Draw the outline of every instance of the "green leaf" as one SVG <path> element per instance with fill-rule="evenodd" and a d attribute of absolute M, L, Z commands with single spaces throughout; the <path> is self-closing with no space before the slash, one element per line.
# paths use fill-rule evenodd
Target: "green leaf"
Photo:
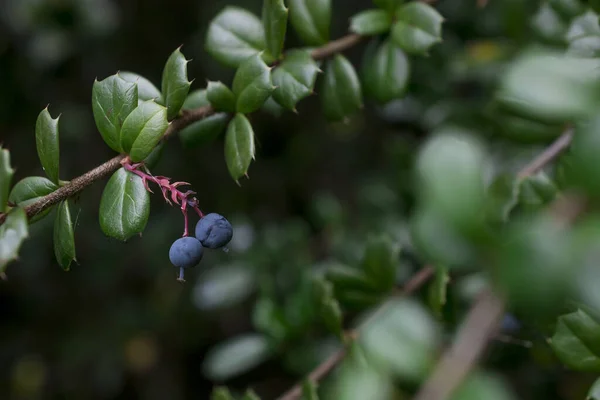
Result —
<path fill-rule="evenodd" d="M 357 357 L 352 357 L 342 365 L 330 394 L 325 397 L 328 399 L 343 400 L 388 400 L 394 398 L 394 393 L 393 382 L 388 371 L 377 369 L 372 365 Z M 359 349 L 356 345 L 352 350 Z"/>
<path fill-rule="evenodd" d="M 497 99 L 502 106 L 516 114 L 549 123 L 561 123 L 587 117 L 596 111 L 599 98 L 600 78 L 600 60 L 571 57 L 562 54 L 546 53 L 529 53 L 519 58 L 510 64 L 500 83 L 500 89 L 497 94 Z"/>
<path fill-rule="evenodd" d="M 321 319 L 330 332 L 338 336 L 338 338 L 343 339 L 343 319 L 341 310 L 338 301 L 333 296 L 333 285 L 324 279 L 320 278 L 313 279 L 315 297 L 317 306 Z"/>
<path fill-rule="evenodd" d="M 210 379 L 218 381 L 224 381 L 244 373 L 256 367 L 265 361 L 272 355 L 272 351 L 267 340 L 264 336 L 256 334 L 245 334 L 228 340 L 212 348 L 204 358 L 203 367 L 204 374 Z"/>
<path fill-rule="evenodd" d="M 563 164 L 564 184 L 569 187 L 573 187 L 583 191 L 590 196 L 596 197 L 600 197 L 600 172 L 597 167 L 597 156 L 600 149 L 600 136 L 598 134 L 600 127 L 600 117 L 595 117 L 588 121 L 579 123 L 576 125 L 571 145 L 569 150 L 568 157 L 562 157 Z"/>
<path fill-rule="evenodd" d="M 317 385 L 314 381 L 309 378 L 307 378 L 303 380 L 302 385 L 302 400 L 319 400 L 319 397 L 317 391 Z"/>
<path fill-rule="evenodd" d="M 270 96 L 274 89 L 271 77 L 271 68 L 267 66 L 259 53 L 245 60 L 239 67 L 235 74 L 232 86 L 233 92 L 236 98 L 236 111 L 245 114 L 257 111 L 265 102 Z"/>
<path fill-rule="evenodd" d="M 378 45 L 378 41 L 374 40 L 370 44 L 363 59 L 362 72 L 362 82 L 366 95 L 380 103 L 387 103 L 393 100 L 404 97 L 410 74 L 410 64 L 408 59 L 404 52 L 395 46 L 388 40 Z"/>
<path fill-rule="evenodd" d="M 557 186 L 554 183 L 545 173 L 541 172 L 535 175 L 524 178 L 519 183 L 519 206 L 529 210 L 538 210 L 552 202 L 556 197 L 558 190 Z"/>
<path fill-rule="evenodd" d="M 376 236 L 369 236 L 363 257 L 361 266 L 366 275 L 374 284 L 380 293 L 392 290 L 396 282 L 396 268 L 398 264 L 400 249 L 387 235 L 380 235 Z"/>
<path fill-rule="evenodd" d="M 323 81 L 321 101 L 324 114 L 329 119 L 333 121 L 339 121 L 353 114 L 363 107 L 361 87 L 359 79 L 352 65 L 343 55 L 337 54 L 332 60 L 328 61 Z"/>
<path fill-rule="evenodd" d="M 39 115 L 36 122 L 36 145 L 39 158 L 43 168 L 52 182 L 58 184 L 59 180 L 59 132 L 58 125 L 60 116 L 55 119 L 52 118 L 47 107 Z"/>
<path fill-rule="evenodd" d="M 232 395 L 227 387 L 215 387 L 212 392 L 211 395 L 211 400 L 235 400 L 235 399 Z"/>
<path fill-rule="evenodd" d="M 486 200 L 485 204 L 486 212 L 486 218 L 495 226 L 502 225 L 508 221 L 511 213 L 518 205 L 520 192 L 518 182 L 514 174 L 504 173 L 496 176 L 486 190 Z"/>
<path fill-rule="evenodd" d="M 288 14 L 288 9 L 286 8 L 283 0 L 264 0 L 262 17 L 265 34 L 266 47 L 271 56 L 275 59 L 279 59 L 283 48 L 286 34 Z"/>
<path fill-rule="evenodd" d="M 132 72 L 126 71 L 120 71 L 119 74 L 120 77 L 127 82 L 136 83 L 138 87 L 138 101 L 140 102 L 150 100 L 157 100 L 161 97 L 161 93 L 157 87 L 150 81 L 146 78 L 138 74 Z"/>
<path fill-rule="evenodd" d="M 100 81 L 95 81 L 93 86 L 92 95 L 92 105 L 93 113 L 96 125 L 106 144 L 115 151 L 122 152 L 121 141 L 121 128 L 123 123 L 126 118 L 138 105 L 138 89 L 136 84 L 126 81 L 117 74 Z"/>
<path fill-rule="evenodd" d="M 66 271 L 70 270 L 71 261 L 76 261 L 76 257 L 74 235 L 74 228 L 69 206 L 68 200 L 65 200 L 58 205 L 54 227 L 54 233 L 53 237 L 55 254 L 58 264 Z"/>
<path fill-rule="evenodd" d="M 219 265 L 219 267 L 204 272 L 194 288 L 193 300 L 195 305 L 202 310 L 228 310 L 246 301 L 255 290 L 255 277 L 248 265 L 242 263 L 236 264 L 227 265 Z"/>
<path fill-rule="evenodd" d="M 331 12 L 331 0 L 288 0 L 289 14 L 291 24 L 303 42 L 310 46 L 319 46 L 328 42 L 330 37 Z"/>
<path fill-rule="evenodd" d="M 9 196 L 9 202 L 16 204 L 20 207 L 24 208 L 58 189 L 58 186 L 51 181 L 44 177 L 27 177 L 16 183 L 12 189 Z M 46 216 L 51 211 L 50 207 L 30 219 L 30 223 L 36 222 Z"/>
<path fill-rule="evenodd" d="M 247 118 L 242 114 L 238 113 L 228 125 L 225 140 L 225 158 L 230 175 L 237 182 L 242 176 L 247 175 L 248 168 L 255 155 L 254 133 L 251 125 Z"/>
<path fill-rule="evenodd" d="M 373 0 L 373 3 L 378 7 L 387 11 L 391 13 L 393 13 L 397 8 L 403 1 L 404 0 Z"/>
<path fill-rule="evenodd" d="M 190 148 L 195 147 L 212 142 L 224 131 L 230 118 L 228 114 L 223 112 L 217 112 L 211 115 L 193 123 L 179 132 L 179 136 L 184 146 Z M 207 95 L 207 90 L 203 89 L 199 89 L 190 93 L 184 103 L 183 108 L 188 110 L 210 105 Z"/>
<path fill-rule="evenodd" d="M 598 15 L 590 10 L 584 14 L 574 19 L 568 29 L 565 37 L 568 42 L 571 42 L 579 38 L 592 35 L 600 35 L 600 25 L 598 19 Z"/>
<path fill-rule="evenodd" d="M 564 37 L 568 27 L 565 21 L 561 17 L 547 2 L 543 2 L 535 14 L 531 19 L 531 25 L 536 35 L 544 41 L 556 45 L 564 45 Z"/>
<path fill-rule="evenodd" d="M 420 195 L 424 202 L 430 207 L 436 210 L 449 224 L 460 232 L 472 233 L 478 229 L 482 221 L 480 217 L 484 209 L 485 201 L 483 179 L 483 171 L 486 166 L 487 155 L 483 145 L 474 134 L 461 128 L 449 127 L 442 127 L 432 133 L 431 137 L 419 152 L 416 169 Z"/>
<path fill-rule="evenodd" d="M 156 146 L 168 128 L 167 113 L 167 109 L 151 100 L 141 103 L 135 110 L 133 110 L 123 123 L 121 134 L 121 145 L 123 150 L 129 154 L 132 161 L 137 162 L 141 161 L 149 155 Z"/>
<path fill-rule="evenodd" d="M 556 11 L 562 15 L 565 19 L 570 19 L 583 13 L 587 10 L 583 5 L 580 0 L 548 0 L 548 4 Z"/>
<path fill-rule="evenodd" d="M 242 398 L 242 400 L 260 400 L 260 396 L 259 398 L 254 391 L 250 389 L 248 389 Z"/>
<path fill-rule="evenodd" d="M 549 342 L 555 353 L 562 362 L 568 367 L 575 370 L 593 372 L 600 372 L 600 323 L 594 318 L 579 308 L 577 311 L 560 316 L 557 323 L 554 334 Z"/>
<path fill-rule="evenodd" d="M 187 65 L 188 61 L 178 48 L 171 54 L 166 63 L 163 71 L 162 80 L 162 96 L 161 101 L 167 108 L 167 118 L 169 121 L 175 118 L 178 114 L 188 94 L 191 84 L 188 80 L 187 71 Z"/>
<path fill-rule="evenodd" d="M 254 306 L 252 317 L 253 326 L 259 331 L 269 336 L 270 339 L 281 344 L 286 338 L 291 330 L 286 320 L 282 307 L 276 304 L 274 300 L 268 297 L 264 296 L 257 300 Z"/>
<path fill-rule="evenodd" d="M 126 241 L 134 235 L 140 233 L 144 230 L 149 216 L 150 208 L 150 199 L 149 194 L 145 189 L 144 185 L 141 178 L 121 168 L 113 174 L 103 191 L 100 203 L 99 214 L 100 225 L 103 231 L 107 236 L 115 238 L 119 240 Z"/>
<path fill-rule="evenodd" d="M 571 249 L 571 238 L 568 230 L 564 229 L 562 225 L 550 216 L 538 213 L 532 216 L 516 219 L 502 232 L 502 236 L 498 240 L 502 244 L 495 249 L 493 274 L 498 287 L 506 296 L 507 302 L 519 312 L 525 315 L 534 315 L 538 316 L 551 315 L 562 305 L 574 282 L 578 265 Z"/>
<path fill-rule="evenodd" d="M 207 97 L 210 103 L 216 110 L 220 111 L 235 112 L 236 104 L 236 97 L 234 94 L 226 85 L 219 81 L 220 82 L 209 81 L 206 89 L 207 93 Z"/>
<path fill-rule="evenodd" d="M 568 49 L 566 54 L 571 57 L 594 58 L 600 57 L 600 35 L 591 35 L 589 36 L 583 36 L 576 39 L 571 42 Z"/>
<path fill-rule="evenodd" d="M 228 66 L 237 67 L 246 59 L 266 49 L 264 30 L 260 20 L 255 15 L 244 9 L 238 7 L 228 6 L 211 21 L 207 33 L 205 46 L 206 50 L 209 54 L 220 62 Z"/>
<path fill-rule="evenodd" d="M 422 55 L 426 55 L 431 47 L 436 44 L 441 42 L 442 24 L 444 19 L 433 7 L 418 1 L 414 1 L 400 7 L 397 12 L 397 19 L 392 28 L 391 35 L 392 41 L 398 46 L 408 53 Z"/>
<path fill-rule="evenodd" d="M 599 377 L 590 388 L 587 394 L 586 400 L 600 400 L 600 379 Z"/>
<path fill-rule="evenodd" d="M 429 298 L 429 304 L 433 311 L 438 317 L 442 317 L 442 311 L 447 301 L 447 289 L 449 281 L 450 281 L 448 268 L 437 265 L 435 273 L 435 278 L 431 285 L 429 286 L 429 290 L 428 294 Z"/>
<path fill-rule="evenodd" d="M 163 151 L 165 142 L 161 140 L 157 145 L 152 151 L 143 161 L 144 164 L 147 168 L 152 169 L 160 160 L 162 156 Z"/>
<path fill-rule="evenodd" d="M 438 341 L 438 328 L 426 309 L 418 303 L 408 299 L 392 299 L 382 305 L 381 309 L 361 328 L 360 341 L 364 347 L 367 358 L 370 358 L 387 367 L 397 375 L 407 380 L 417 382 L 426 377 L 435 361 Z"/>
<path fill-rule="evenodd" d="M 4 272 L 8 263 L 16 259 L 17 259 L 20 247 L 24 239 L 28 237 L 28 230 L 27 217 L 25 211 L 21 208 L 13 208 L 8 214 L 4 223 L 0 227 L 0 272 Z"/>
<path fill-rule="evenodd" d="M 498 377 L 487 373 L 475 372 L 470 375 L 456 390 L 449 400 L 517 400 L 515 396 L 505 383 Z"/>
<path fill-rule="evenodd" d="M 350 31 L 365 36 L 382 34 L 386 32 L 390 29 L 392 22 L 392 17 L 386 10 L 373 9 L 363 11 L 353 16 L 350 23 Z"/>
<path fill-rule="evenodd" d="M 339 264 L 335 264 L 328 267 L 325 273 L 326 279 L 334 284 L 336 291 L 352 289 L 362 291 L 377 291 L 377 287 L 371 279 L 366 275 L 365 271 L 355 268 Z"/>
<path fill-rule="evenodd" d="M 7 211 L 7 204 L 9 196 L 11 182 L 14 174 L 14 170 L 10 164 L 10 153 L 8 150 L 0 148 L 0 213 Z"/>
<path fill-rule="evenodd" d="M 273 70 L 272 79 L 275 89 L 272 96 L 277 103 L 290 110 L 294 110 L 297 103 L 304 98 L 312 94 L 318 72 L 320 71 L 316 63 L 311 57 L 309 52 L 301 50 L 292 50 L 287 52 L 284 60 L 278 67 Z"/>

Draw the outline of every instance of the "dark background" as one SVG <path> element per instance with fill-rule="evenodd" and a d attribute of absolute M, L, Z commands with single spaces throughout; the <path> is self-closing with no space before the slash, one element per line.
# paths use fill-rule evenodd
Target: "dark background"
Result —
<path fill-rule="evenodd" d="M 513 0 L 492 1 L 485 11 L 477 11 L 474 0 L 440 0 L 439 9 L 447 19 L 445 41 L 426 59 L 414 59 L 409 98 L 384 108 L 368 105 L 348 124 L 326 124 L 319 110 L 318 97 L 302 101 L 298 115 L 287 112 L 278 118 L 262 112 L 252 116 L 257 142 L 257 158 L 240 188 L 230 178 L 224 161 L 222 138 L 202 148 L 184 149 L 177 138 L 170 140 L 154 173 L 192 183 L 204 211 L 222 213 L 234 223 L 236 234 L 229 253 L 210 252 L 182 286 L 168 260 L 168 247 L 182 232 L 182 215 L 153 195 L 151 217 L 142 238 L 134 238 L 125 244 L 106 238 L 100 230 L 97 211 L 104 181 L 85 189 L 72 208 L 77 217 L 76 238 L 78 264 L 65 274 L 55 262 L 52 244 L 53 214 L 32 226 L 30 239 L 23 246 L 20 260 L 7 269 L 8 280 L 0 282 L 0 399 L 207 399 L 214 383 L 203 374 L 202 364 L 207 351 L 222 340 L 253 331 L 252 308 L 258 289 L 270 279 L 288 278 L 332 256 L 353 260 L 356 247 L 370 231 L 388 230 L 405 239 L 404 216 L 411 206 L 409 167 L 415 147 L 430 128 L 450 117 L 475 126 L 481 119 L 482 102 L 490 96 L 497 65 L 488 60 L 508 46 L 518 46 L 532 39 L 529 19 L 538 2 Z M 143 75 L 159 86 L 163 63 L 174 49 L 183 43 L 182 52 L 190 59 L 189 76 L 195 79 L 192 89 L 202 88 L 207 79 L 230 82 L 234 71 L 213 61 L 202 48 L 206 25 L 226 5 L 244 6 L 260 15 L 260 0 L 126 0 L 0 0 L 0 142 L 11 151 L 12 163 L 16 168 L 15 182 L 23 177 L 43 174 L 35 148 L 34 130 L 36 115 L 49 103 L 52 116 L 60 114 L 61 178 L 68 181 L 114 156 L 95 129 L 90 103 L 92 82 L 126 69 Z M 539 369 L 527 361 L 528 351 L 518 346 L 496 343 L 491 360 L 495 366 L 508 374 L 523 398 L 581 398 L 589 379 L 572 377 L 553 364 Z M 249 385 L 268 400 L 291 386 L 298 376 L 316 363 L 312 358 L 296 366 L 289 358 L 276 356 L 227 383 L 240 391 Z M 345 35 L 349 16 L 372 5 L 368 0 L 334 0 L 332 39 Z M 358 67 L 364 44 L 345 53 Z M 299 46 L 298 38 L 289 29 L 287 47 Z M 539 359 L 548 358 L 547 349 L 541 349 Z M 524 153 L 531 154 L 531 147 L 522 147 Z M 489 47 L 472 47 L 481 41 Z"/>

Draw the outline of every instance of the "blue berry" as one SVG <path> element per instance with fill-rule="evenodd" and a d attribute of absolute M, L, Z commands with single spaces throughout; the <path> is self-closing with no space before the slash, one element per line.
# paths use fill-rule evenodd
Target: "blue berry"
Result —
<path fill-rule="evenodd" d="M 501 328 L 502 332 L 507 333 L 515 333 L 519 331 L 521 327 L 521 323 L 511 314 L 507 313 L 504 316 L 501 324 Z"/>
<path fill-rule="evenodd" d="M 180 268 L 188 268 L 196 266 L 202 258 L 203 254 L 203 246 L 195 237 L 183 237 L 176 240 L 171 246 L 169 253 L 170 260 L 173 265 Z"/>
<path fill-rule="evenodd" d="M 195 231 L 196 238 L 201 242 L 204 247 L 213 249 L 222 247 L 228 244 L 232 238 L 233 234 L 233 230 L 231 225 L 227 219 L 220 215 L 215 213 L 212 213 L 205 216 L 199 220 L 196 226 Z"/>

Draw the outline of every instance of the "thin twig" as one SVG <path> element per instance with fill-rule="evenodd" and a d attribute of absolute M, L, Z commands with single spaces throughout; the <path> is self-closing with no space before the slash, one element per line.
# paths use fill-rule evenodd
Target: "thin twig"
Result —
<path fill-rule="evenodd" d="M 468 313 L 456 340 L 437 365 L 433 373 L 414 398 L 414 400 L 446 400 L 460 384 L 478 361 L 486 347 L 489 340 L 493 338 L 504 312 L 504 302 L 490 291 L 485 291 Z"/>
<path fill-rule="evenodd" d="M 558 156 L 570 145 L 573 137 L 573 129 L 568 129 L 548 147 L 540 154 L 520 171 L 517 176 L 520 179 L 533 175 L 541 170 Z"/>
<path fill-rule="evenodd" d="M 119 168 L 125 155 L 121 154 L 107 161 L 101 165 L 74 179 L 57 190 L 24 208 L 29 219 L 52 206 L 80 192 L 86 187 L 99 180 L 106 177 Z M 181 116 L 172 121 L 164 136 L 165 139 L 175 134 L 184 128 L 195 122 L 214 114 L 215 110 L 209 106 L 205 106 L 192 110 L 184 111 Z M 349 34 L 349 35 L 333 41 L 319 48 L 314 49 L 311 54 L 316 59 L 323 59 L 354 46 L 360 41 L 361 37 L 355 34 Z M 4 223 L 6 218 L 6 214 L 0 213 L 0 226 Z"/>
<path fill-rule="evenodd" d="M 342 348 L 333 354 L 320 364 L 308 375 L 308 379 L 314 382 L 319 381 L 324 378 L 335 369 L 335 367 L 341 363 L 347 354 L 346 348 Z M 415 292 L 433 276 L 433 268 L 428 266 L 421 269 L 406 283 L 401 291 L 405 295 L 409 295 Z M 302 383 L 298 383 L 279 397 L 277 400 L 297 400 L 302 394 Z M 359 333 L 353 330 L 346 332 L 345 336 L 355 341 Z"/>
<path fill-rule="evenodd" d="M 443 356 L 430 377 L 422 387 L 413 400 L 447 400 L 476 364 L 486 348 L 489 341 L 496 337 L 497 328 L 504 313 L 504 303 L 494 292 L 487 290 L 478 300 L 468 313 L 455 341 Z M 538 172 L 550 163 L 571 144 L 573 133 L 569 128 L 554 142 L 521 170 L 517 175 L 518 179 L 523 179 Z M 573 201 L 568 201 L 569 210 L 574 209 L 579 213 L 583 210 L 581 202 L 577 202 L 575 207 Z M 575 211 L 568 213 L 567 219 L 572 220 Z M 561 210 L 567 206 L 557 207 Z M 559 201 L 555 204 L 564 204 Z"/>

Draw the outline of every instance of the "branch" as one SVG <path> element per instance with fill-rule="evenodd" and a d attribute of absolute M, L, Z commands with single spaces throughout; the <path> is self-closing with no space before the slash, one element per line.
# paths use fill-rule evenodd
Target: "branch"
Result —
<path fill-rule="evenodd" d="M 495 337 L 497 328 L 504 313 L 504 302 L 491 291 L 485 291 L 468 313 L 462 328 L 459 332 L 456 340 L 443 356 L 431 376 L 422 387 L 413 400 L 447 400 L 476 364 L 485 350 L 489 341 Z M 520 179 L 524 179 L 538 172 L 550 163 L 570 145 L 573 135 L 573 131 L 568 129 L 548 147 L 521 170 L 516 176 Z M 583 211 L 584 203 L 580 201 L 575 201 L 570 198 L 568 202 L 559 201 L 552 206 L 557 210 L 553 213 L 570 221 Z"/>
<path fill-rule="evenodd" d="M 332 355 L 315 368 L 308 376 L 308 379 L 314 382 L 320 381 L 332 372 L 341 362 L 345 357 L 347 353 L 345 347 Z M 425 267 L 417 272 L 404 286 L 401 292 L 404 295 L 409 295 L 415 292 L 433 276 L 434 271 L 432 267 Z M 277 400 L 297 400 L 302 394 L 302 383 L 297 383 L 296 385 L 280 396 Z M 358 339 L 358 332 L 352 330 L 345 333 L 345 336 L 353 340 Z"/>
<path fill-rule="evenodd" d="M 469 312 L 455 342 L 444 355 L 431 376 L 414 398 L 413 400 L 447 400 L 468 374 L 473 366 L 477 363 L 488 343 L 494 336 L 498 325 L 504 313 L 504 306 L 503 301 L 490 291 L 486 291 L 478 300 Z"/>
<path fill-rule="evenodd" d="M 108 176 L 122 166 L 120 163 L 125 157 L 124 153 L 109 160 L 90 171 L 72 180 L 67 184 L 61 187 L 57 190 L 24 208 L 29 219 L 52 206 L 66 199 L 75 195 L 91 184 L 99 180 Z M 193 110 L 185 111 L 179 117 L 172 121 L 163 138 L 166 139 L 193 123 L 214 114 L 215 110 L 210 106 L 205 106 Z M 328 43 L 321 47 L 314 49 L 311 53 L 312 57 L 316 59 L 323 59 L 345 50 L 359 43 L 362 37 L 356 34 L 350 34 L 341 38 Z M 0 226 L 4 223 L 6 218 L 6 214 L 0 213 Z"/>

